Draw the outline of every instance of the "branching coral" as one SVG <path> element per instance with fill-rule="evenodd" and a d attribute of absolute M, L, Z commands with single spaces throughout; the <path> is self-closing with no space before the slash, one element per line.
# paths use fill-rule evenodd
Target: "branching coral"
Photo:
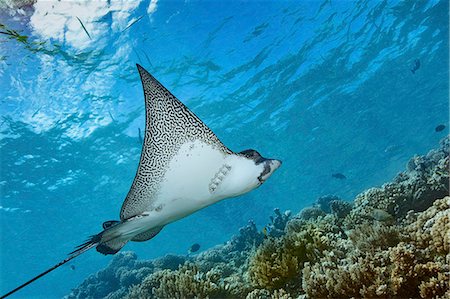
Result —
<path fill-rule="evenodd" d="M 314 298 L 362 297 L 367 298 L 416 298 L 428 293 L 432 293 L 443 298 L 448 290 L 448 266 L 441 263 L 428 262 L 422 263 L 420 256 L 420 250 L 409 244 L 401 243 L 395 247 L 367 255 L 361 253 L 359 257 L 347 258 L 337 263 L 327 257 L 314 264 L 306 264 L 303 273 L 303 287 L 308 296 Z"/>
<path fill-rule="evenodd" d="M 349 234 L 349 238 L 353 243 L 354 246 L 361 251 L 368 251 L 373 252 L 380 249 L 385 249 L 389 247 L 396 246 L 400 242 L 401 238 L 401 228 L 398 226 L 388 226 L 381 223 L 370 224 L 366 224 L 357 225 Z"/>
<path fill-rule="evenodd" d="M 326 213 L 318 207 L 314 206 L 312 207 L 307 207 L 301 210 L 297 217 L 298 218 L 305 220 L 312 220 L 326 215 Z"/>
<path fill-rule="evenodd" d="M 327 213 L 331 213 L 330 202 L 338 200 L 342 200 L 340 198 L 334 195 L 326 195 L 318 198 L 316 202 L 316 206 L 324 212 Z"/>
<path fill-rule="evenodd" d="M 325 251 L 332 247 L 340 234 L 334 221 L 334 217 L 330 215 L 316 222 L 306 221 L 299 219 L 294 220 L 289 223 L 286 229 L 286 235 L 277 239 L 270 238 L 263 243 L 250 258 L 248 271 L 251 283 L 257 287 L 273 290 L 281 287 L 294 288 L 300 286 L 301 272 L 304 262 L 316 260 Z"/>
<path fill-rule="evenodd" d="M 245 296 L 248 291 L 240 292 L 234 287 L 231 277 L 227 277 L 227 279 L 223 279 L 223 273 L 217 268 L 204 272 L 200 271 L 197 265 L 188 262 L 175 271 L 169 270 L 160 270 L 148 276 L 141 284 L 131 287 L 126 299 L 151 298 L 233 298 Z M 243 282 L 238 280 L 242 289 Z"/>
<path fill-rule="evenodd" d="M 300 249 L 294 251 L 287 248 L 287 244 L 283 241 L 278 239 L 268 239 L 260 246 L 250 260 L 249 271 L 250 282 L 257 287 L 272 289 L 278 288 L 283 286 L 288 282 L 293 280 L 299 276 L 300 264 L 304 259 L 305 252 L 299 252 Z"/>
<path fill-rule="evenodd" d="M 66 298 L 70 299 L 75 298 L 122 298 L 127 292 L 128 287 L 141 281 L 154 270 L 154 266 L 152 261 L 138 261 L 135 253 L 127 251 L 129 252 L 118 253 L 112 260 L 106 268 L 87 278 L 78 288 L 73 290 Z"/>
<path fill-rule="evenodd" d="M 267 228 L 269 231 L 269 236 L 274 237 L 278 237 L 283 236 L 286 225 L 290 219 L 291 213 L 290 209 L 282 213 L 278 208 L 274 208 L 275 217 L 271 216 L 270 217 L 271 222 L 268 226 L 267 224 Z"/>
<path fill-rule="evenodd" d="M 410 234 L 412 240 L 416 245 L 427 249 L 429 255 L 444 255 L 450 253 L 450 197 L 446 197 L 442 199 L 435 201 L 432 207 L 426 211 L 417 215 L 416 217 L 413 215 L 409 215 L 410 218 L 417 218 L 417 219 L 408 225 L 406 229 Z"/>
<path fill-rule="evenodd" d="M 220 277 L 220 274 L 214 271 L 210 271 L 206 273 L 200 272 L 195 265 L 187 263 L 175 271 L 166 271 L 164 275 L 161 275 L 160 284 L 154 291 L 156 298 L 220 298 L 226 296 L 225 290 L 218 285 L 218 281 Z"/>
<path fill-rule="evenodd" d="M 264 289 L 255 289 L 247 295 L 246 299 L 293 299 L 293 297 L 283 289 L 278 289 L 271 292 L 271 291 Z"/>
<path fill-rule="evenodd" d="M 329 203 L 332 213 L 338 218 L 343 218 L 347 216 L 350 212 L 352 210 L 352 206 L 351 203 L 341 200 L 334 200 Z"/>
<path fill-rule="evenodd" d="M 449 139 L 448 137 L 441 140 L 441 147 L 436 150 L 432 150 L 425 156 L 415 156 L 408 162 L 407 171 L 401 173 L 395 178 L 393 182 L 386 184 L 379 188 L 372 188 L 358 195 L 355 200 L 355 206 L 343 222 L 347 228 L 352 228 L 355 224 L 359 224 L 375 220 L 373 216 L 376 209 L 380 209 L 400 220 L 404 218 L 410 210 L 421 212 L 432 206 L 434 201 L 449 194 Z"/>
<path fill-rule="evenodd" d="M 389 228 L 382 226 L 373 228 L 366 225 L 357 226 L 350 236 L 354 249 L 346 251 L 345 258 L 337 260 L 334 247 L 332 251 L 324 256 L 316 263 L 307 263 L 303 271 L 303 288 L 309 297 L 355 297 L 382 298 L 389 297 L 394 298 L 417 297 L 428 298 L 429 296 L 446 298 L 449 294 L 450 267 L 447 262 L 450 258 L 450 254 L 445 250 L 448 246 L 450 199 L 449 197 L 437 201 L 429 210 L 419 214 L 415 221 L 411 223 L 406 227 Z"/>
<path fill-rule="evenodd" d="M 160 282 L 164 275 L 171 272 L 169 270 L 161 270 L 153 273 L 145 278 L 140 284 L 134 285 L 128 289 L 128 293 L 124 299 L 135 299 L 150 298 L 154 298 L 154 289 L 160 286 Z"/>

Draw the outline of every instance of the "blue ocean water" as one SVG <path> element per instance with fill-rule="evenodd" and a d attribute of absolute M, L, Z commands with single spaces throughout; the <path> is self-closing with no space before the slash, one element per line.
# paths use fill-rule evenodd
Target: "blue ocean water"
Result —
<path fill-rule="evenodd" d="M 4 293 L 61 260 L 88 236 L 100 231 L 102 221 L 118 218 L 119 210 L 134 177 L 141 149 L 138 133 L 144 126 L 143 93 L 135 64 L 139 62 L 206 123 L 228 147 L 235 151 L 254 148 L 264 156 L 283 159 L 283 166 L 259 189 L 238 198 L 226 200 L 170 225 L 150 242 L 129 244 L 124 248 L 137 252 L 140 258 L 153 258 L 169 253 L 185 254 L 193 243 L 199 243 L 202 250 L 227 240 L 251 219 L 262 228 L 275 208 L 297 212 L 323 195 L 333 194 L 349 200 L 363 190 L 390 180 L 414 154 L 422 154 L 435 147 L 448 130 L 434 132 L 438 124 L 448 125 L 448 64 L 448 1 L 199 1 L 38 1 L 23 6 L 4 3 L 0 7 L 0 31 L 15 30 L 19 35 L 0 35 L 0 88 L 1 202 L 0 293 Z M 91 251 L 73 261 L 75 271 L 66 265 L 19 292 L 15 298 L 58 298 L 68 293 L 88 275 L 105 266 L 111 258 Z M 334 173 L 343 173 L 347 179 L 332 178 Z M 421 66 L 413 72 L 417 59 Z"/>

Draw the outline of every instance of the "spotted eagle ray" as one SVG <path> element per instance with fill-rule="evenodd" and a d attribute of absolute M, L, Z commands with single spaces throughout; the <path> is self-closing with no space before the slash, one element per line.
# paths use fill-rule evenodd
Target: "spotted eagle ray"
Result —
<path fill-rule="evenodd" d="M 5 298 L 92 248 L 103 254 L 115 254 L 129 241 L 140 242 L 149 240 L 158 234 L 165 225 L 180 219 L 223 199 L 241 195 L 261 186 L 281 164 L 280 160 L 263 158 L 256 150 L 246 150 L 236 153 L 227 148 L 209 128 L 192 112 L 141 66 L 137 65 L 143 87 L 146 113 L 146 124 L 142 150 L 139 165 L 134 180 L 121 208 L 119 221 L 107 221 L 103 223 L 103 231 L 90 237 L 86 242 L 80 245 L 62 261 L 1 297 Z"/>

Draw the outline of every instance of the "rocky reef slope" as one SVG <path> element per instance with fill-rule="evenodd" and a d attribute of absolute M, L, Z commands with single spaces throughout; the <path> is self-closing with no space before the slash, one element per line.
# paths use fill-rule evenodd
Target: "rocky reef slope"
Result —
<path fill-rule="evenodd" d="M 306 208 L 295 216 L 275 210 L 275 215 L 271 217 L 271 224 L 261 231 L 251 222 L 229 241 L 192 257 L 170 255 L 150 261 L 139 261 L 133 252 L 124 252 L 116 255 L 108 267 L 89 277 L 66 298 L 251 298 L 410 298 L 450 298 L 450 206 L 449 187 L 449 138 L 444 138 L 439 149 L 430 151 L 426 156 L 414 156 L 407 165 L 407 170 L 399 174 L 393 181 L 378 188 L 372 188 L 358 195 L 351 203 L 332 196 L 321 197 L 314 206 Z"/>

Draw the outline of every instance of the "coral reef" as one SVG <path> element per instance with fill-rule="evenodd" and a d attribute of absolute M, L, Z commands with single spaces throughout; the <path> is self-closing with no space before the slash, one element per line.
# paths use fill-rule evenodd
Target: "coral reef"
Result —
<path fill-rule="evenodd" d="M 443 198 L 445 199 L 435 201 L 432 207 L 427 210 L 423 213 L 417 214 L 409 214 L 406 222 L 410 221 L 411 223 L 406 228 L 414 244 L 423 248 L 427 248 L 429 256 L 431 253 L 442 254 L 450 253 L 450 197 Z"/>
<path fill-rule="evenodd" d="M 324 212 L 327 213 L 331 213 L 330 202 L 338 200 L 338 201 L 341 200 L 340 198 L 334 195 L 326 195 L 318 198 L 316 202 L 316 206 Z"/>
<path fill-rule="evenodd" d="M 117 253 L 105 269 L 99 271 L 95 274 L 90 276 L 77 288 L 73 290 L 69 295 L 65 296 L 66 299 L 83 298 L 122 298 L 128 291 L 128 287 L 141 281 L 155 269 L 152 261 L 138 261 L 135 253 L 128 251 Z"/>
<path fill-rule="evenodd" d="M 128 288 L 143 281 L 149 275 L 161 267 L 166 268 L 175 269 L 186 261 L 186 257 L 170 255 L 150 261 L 144 261 L 138 260 L 136 254 L 129 251 L 117 253 L 105 269 L 101 270 L 87 278 L 80 286 L 73 290 L 69 295 L 65 296 L 66 299 L 85 298 L 123 298 L 128 292 Z"/>
<path fill-rule="evenodd" d="M 341 200 L 334 200 L 329 202 L 330 209 L 333 214 L 338 218 L 344 218 L 349 214 L 352 209 L 352 204 L 348 202 Z"/>
<path fill-rule="evenodd" d="M 274 239 L 268 239 L 262 246 L 261 245 L 251 259 L 248 272 L 250 276 L 250 281 L 255 287 L 272 289 L 276 289 L 285 286 L 289 281 L 293 281 L 297 276 L 298 278 L 300 268 L 303 261 L 301 255 L 305 253 L 299 252 L 298 254 L 291 248 L 289 248 L 284 240 Z"/>
<path fill-rule="evenodd" d="M 306 221 L 302 219 L 291 220 L 286 228 L 286 234 L 279 238 L 270 238 L 263 243 L 250 258 L 248 271 L 251 283 L 256 287 L 272 290 L 284 287 L 288 289 L 296 289 L 301 283 L 301 272 L 304 262 L 315 260 L 321 256 L 323 252 L 331 248 L 342 233 L 336 230 L 335 219 L 330 215 L 320 219 L 318 222 Z"/>
<path fill-rule="evenodd" d="M 311 298 L 450 298 L 450 199 L 448 195 L 449 161 L 449 138 L 441 141 L 441 148 L 431 151 L 425 156 L 416 156 L 408 163 L 407 170 L 399 174 L 393 181 L 378 188 L 372 188 L 358 195 L 352 204 L 330 195 L 321 197 L 314 206 L 305 208 L 297 215 L 275 209 L 268 225 L 261 232 L 252 221 L 228 242 L 191 257 L 170 255 L 151 261 L 138 261 L 135 255 L 129 252 L 119 253 L 107 268 L 88 278 L 66 298 L 240 298 L 269 298 L 274 299 Z"/>
<path fill-rule="evenodd" d="M 399 220 L 403 219 L 407 214 L 411 210 L 418 212 L 423 211 L 432 205 L 435 199 L 442 198 L 449 194 L 449 148 L 450 142 L 448 136 L 441 141 L 441 147 L 435 150 L 431 150 L 426 156 L 415 156 L 407 163 L 407 170 L 397 175 L 393 182 L 386 184 L 379 188 L 372 188 L 358 195 L 354 201 L 355 208 L 353 208 L 346 220 L 347 226 L 351 226 L 358 223 L 363 223 L 374 219 L 374 210 L 377 209 L 385 212 Z"/>
<path fill-rule="evenodd" d="M 248 249 L 256 245 L 261 244 L 264 238 L 264 234 L 258 231 L 257 227 L 253 221 L 249 221 L 248 225 L 239 229 L 239 234 L 232 237 L 229 245 L 231 245 L 230 251 L 243 251 Z"/>
<path fill-rule="evenodd" d="M 307 207 L 301 210 L 302 211 L 298 214 L 298 218 L 306 220 L 312 220 L 317 218 L 321 216 L 325 216 L 326 214 L 325 212 L 318 207 L 314 206 L 312 207 Z"/>
<path fill-rule="evenodd" d="M 221 276 L 219 272 L 212 270 L 205 273 L 200 271 L 196 265 L 191 263 L 186 263 L 178 269 L 174 271 L 170 270 L 163 270 L 152 274 L 145 279 L 142 284 L 132 287 L 127 297 L 128 299 L 149 298 L 153 297 L 158 298 L 223 298 L 227 295 L 224 285 L 219 282 Z"/>
<path fill-rule="evenodd" d="M 284 233 L 284 229 L 289 220 L 291 216 L 291 212 L 292 211 L 288 210 L 283 213 L 277 208 L 274 209 L 275 217 L 271 216 L 270 217 L 271 223 L 266 226 L 268 230 L 271 237 L 279 237 L 283 235 Z"/>
<path fill-rule="evenodd" d="M 447 298 L 450 294 L 450 267 L 446 261 L 450 256 L 447 252 L 447 257 L 429 252 L 427 247 L 418 247 L 412 243 L 400 242 L 391 248 L 389 239 L 381 246 L 373 246 L 362 251 L 357 248 L 347 253 L 345 257 L 336 259 L 337 254 L 332 251 L 317 262 L 305 265 L 303 272 L 303 288 L 308 297 L 315 298 L 359 297 L 370 298 Z M 441 200 L 450 202 L 450 197 Z M 404 240 L 409 238 L 405 235 Z"/>

